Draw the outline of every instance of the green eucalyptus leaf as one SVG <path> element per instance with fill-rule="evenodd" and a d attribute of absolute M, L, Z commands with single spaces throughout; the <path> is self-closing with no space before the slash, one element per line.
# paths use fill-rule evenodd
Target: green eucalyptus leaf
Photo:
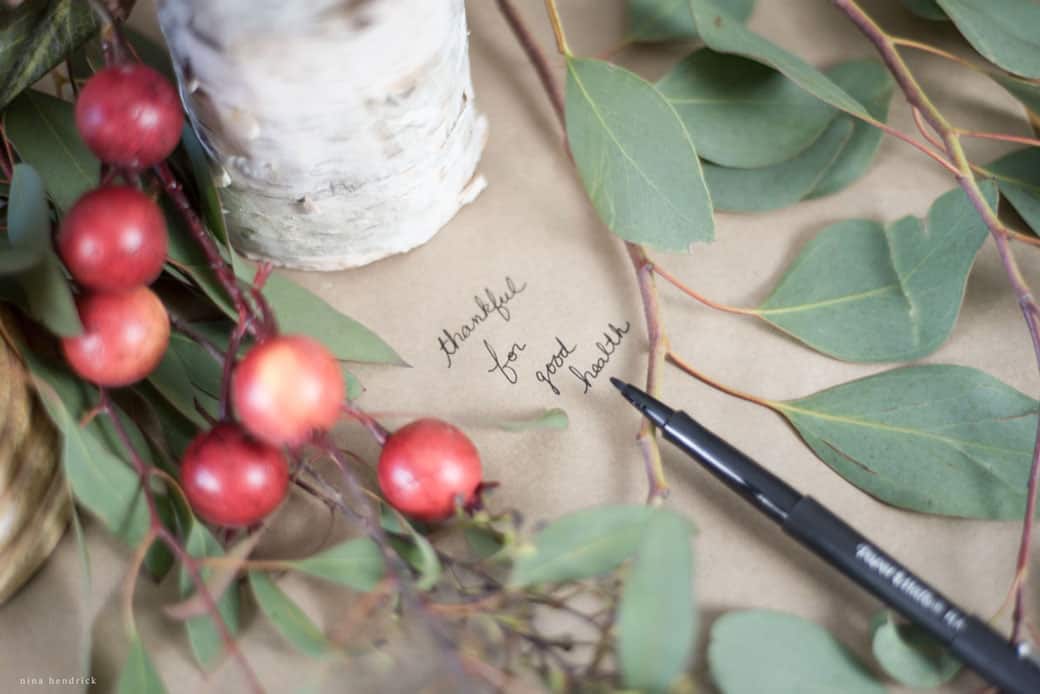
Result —
<path fill-rule="evenodd" d="M 572 153 L 589 198 L 609 229 L 624 239 L 668 251 L 685 251 L 696 241 L 711 241 L 715 235 L 711 203 L 693 140 L 674 109 L 651 84 L 629 71 L 602 61 L 567 58 L 566 114 L 567 132 Z"/>
<path fill-rule="evenodd" d="M 961 670 L 961 664 L 954 658 L 940 644 L 914 624 L 898 624 L 888 612 L 882 611 L 872 620 L 872 647 L 875 658 L 889 676 L 906 686 L 918 688 L 935 688 L 951 680 Z"/>
<path fill-rule="evenodd" d="M 870 116 L 862 105 L 822 73 L 801 59 L 746 28 L 742 23 L 733 19 L 718 6 L 718 0 L 689 0 L 695 23 L 700 30 L 701 36 L 707 46 L 716 52 L 739 55 L 770 65 L 819 99 L 846 112 L 864 117 Z"/>
<path fill-rule="evenodd" d="M 793 159 L 762 168 L 746 169 L 726 167 L 705 163 L 704 171 L 713 202 L 717 210 L 749 212 L 763 212 L 788 206 L 796 203 L 812 192 L 828 170 L 841 154 L 851 138 L 854 128 L 847 115 L 834 120 L 815 143 Z"/>
<path fill-rule="evenodd" d="M 647 521 L 637 548 L 633 564 L 625 582 L 616 620 L 618 632 L 618 658 L 624 683 L 627 687 L 647 692 L 666 692 L 685 669 L 691 657 L 697 628 L 697 615 L 692 586 L 693 578 L 693 560 L 688 523 L 672 513 L 659 508 Z"/>
<path fill-rule="evenodd" d="M 24 291 L 25 299 L 25 307 L 30 316 L 47 327 L 51 332 L 63 337 L 76 336 L 83 332 L 69 283 L 55 254 L 49 251 L 43 255 L 43 259 L 17 278 Z"/>
<path fill-rule="evenodd" d="M 925 223 L 911 215 L 886 226 L 870 220 L 846 220 L 827 227 L 806 246 L 766 300 L 755 310 L 755 314 L 820 352 L 848 361 L 875 362 L 917 359 L 936 350 L 951 333 L 962 302 L 968 273 L 988 231 L 962 190 L 957 188 L 935 200 Z M 983 190 L 991 205 L 997 203 L 996 187 L 986 182 Z"/>
<path fill-rule="evenodd" d="M 221 370 L 219 366 L 206 351 L 184 336 L 175 333 L 171 335 L 168 347 L 156 369 L 149 375 L 148 380 L 177 411 L 198 427 L 205 427 L 207 423 L 196 407 L 196 403 L 202 405 L 211 415 L 216 416 L 215 403 L 212 395 L 204 392 L 200 393 L 194 386 L 194 380 L 207 370 Z"/>
<path fill-rule="evenodd" d="M 844 694 L 885 694 L 885 689 L 855 656 L 823 628 L 797 616 L 765 610 L 749 610 L 726 613 L 712 625 L 708 655 L 711 677 L 722 694 L 804 694 L 808 692 L 832 692 Z"/>
<path fill-rule="evenodd" d="M 19 275 L 37 265 L 41 259 L 41 254 L 36 248 L 12 246 L 0 236 L 0 276 L 6 276 Z"/>
<path fill-rule="evenodd" d="M 149 527 L 148 509 L 140 489 L 138 476 L 111 447 L 97 417 L 84 427 L 78 421 L 91 407 L 85 386 L 69 374 L 59 371 L 27 351 L 23 351 L 46 411 L 64 437 L 62 460 L 65 472 L 76 499 L 104 524 L 108 530 L 134 547 L 145 537 Z"/>
<path fill-rule="evenodd" d="M 1027 147 L 1010 153 L 989 164 L 986 168 L 995 175 L 994 179 L 1001 193 L 1011 204 L 1034 233 L 1040 235 L 1040 148 Z"/>
<path fill-rule="evenodd" d="M 548 408 L 533 416 L 521 419 L 503 421 L 499 423 L 499 428 L 512 432 L 518 432 L 542 429 L 555 430 L 566 430 L 569 425 L 569 419 L 566 411 L 560 408 Z"/>
<path fill-rule="evenodd" d="M 532 547 L 524 548 L 518 552 L 509 581 L 510 586 L 520 587 L 532 584 L 584 579 L 609 572 L 631 556 L 635 552 L 653 510 L 645 506 L 602 506 L 582 510 L 567 515 L 551 523 L 534 538 Z"/>
<path fill-rule="evenodd" d="M 223 654 L 224 648 L 220 631 L 210 614 L 187 618 L 185 625 L 194 657 L 201 667 L 208 670 L 216 665 Z M 224 556 L 224 550 L 206 527 L 195 519 L 191 519 L 189 532 L 185 542 L 185 548 L 191 556 L 198 558 Z M 239 595 L 236 587 L 232 586 L 217 598 L 217 608 L 231 634 L 237 633 L 239 626 Z M 179 592 L 182 599 L 186 599 L 195 592 L 196 586 L 189 572 L 182 567 L 179 574 Z M 203 567 L 200 571 L 203 581 L 208 581 L 213 572 L 210 568 Z"/>
<path fill-rule="evenodd" d="M 1040 114 L 1040 85 L 1033 82 L 998 72 L 990 72 L 989 76 L 1023 104 L 1026 108 L 1035 114 Z"/>
<path fill-rule="evenodd" d="M 628 0 L 627 11 L 628 19 L 627 40 L 639 42 L 652 42 L 682 39 L 694 39 L 699 36 L 690 11 L 688 0 Z M 738 21 L 746 21 L 754 8 L 755 0 L 716 0 L 717 6 Z"/>
<path fill-rule="evenodd" d="M 700 156 L 719 165 L 740 168 L 758 168 L 783 162 L 803 152 L 818 139 L 838 113 L 835 108 L 820 100 L 770 66 L 739 56 L 700 48 L 683 60 L 657 83 L 657 87 L 679 114 Z"/>
<path fill-rule="evenodd" d="M 7 237 L 13 246 L 33 251 L 42 256 L 51 245 L 51 227 L 44 183 L 41 177 L 33 167 L 27 164 L 19 163 L 14 166 L 7 209 Z"/>
<path fill-rule="evenodd" d="M 949 18 L 935 0 L 902 0 L 905 7 L 913 14 L 921 18 L 936 21 L 949 21 Z"/>
<path fill-rule="evenodd" d="M 893 506 L 926 513 L 971 518 L 1007 520 L 1020 518 L 1025 509 L 1026 487 L 1037 423 L 1037 401 L 976 369 L 951 365 L 924 365 L 897 369 L 842 384 L 798 400 L 773 403 L 821 460 L 858 488 Z"/>
<path fill-rule="evenodd" d="M 336 583 L 348 586 L 360 591 L 370 591 L 381 581 L 385 573 L 384 559 L 378 546 L 370 539 L 366 537 L 343 542 L 308 558 L 285 562 L 295 570 Z"/>
<path fill-rule="evenodd" d="M 282 331 L 288 333 L 302 333 L 315 338 L 328 348 L 340 360 L 381 364 L 402 365 L 406 364 L 397 353 L 377 335 L 359 322 L 340 312 L 315 294 L 280 274 L 272 274 L 264 285 L 263 293 L 275 314 Z"/>
<path fill-rule="evenodd" d="M 250 571 L 248 575 L 249 583 L 258 606 L 268 620 L 286 640 L 301 652 L 312 657 L 320 657 L 328 653 L 333 648 L 323 633 L 303 611 L 264 573 L 257 571 Z"/>
<path fill-rule="evenodd" d="M 135 632 L 131 636 L 129 653 L 120 672 L 116 687 L 117 694 L 165 694 L 166 690 L 154 665 L 139 635 Z"/>
<path fill-rule="evenodd" d="M 945 12 L 972 46 L 988 60 L 1010 72 L 1030 78 L 1040 78 L 1040 5 L 1034 0 L 988 0 L 981 2 L 974 0 L 937 0 L 938 4 Z"/>
<path fill-rule="evenodd" d="M 836 120 L 846 119 L 854 124 L 852 134 L 837 158 L 830 166 L 811 192 L 808 197 L 813 198 L 831 194 L 842 190 L 863 176 L 873 161 L 884 133 L 877 127 L 848 115 L 840 115 Z M 827 69 L 825 74 L 856 100 L 863 104 L 869 113 L 880 122 L 887 121 L 895 82 L 888 70 L 875 59 L 861 59 L 843 62 Z"/>
<path fill-rule="evenodd" d="M 22 161 L 31 165 L 37 170 L 46 184 L 48 193 L 57 208 L 64 212 L 84 193 L 97 185 L 100 165 L 83 143 L 75 128 L 73 105 L 69 102 L 29 89 L 16 98 L 4 111 L 4 129 Z"/>
<path fill-rule="evenodd" d="M 75 48 L 96 32 L 97 26 L 93 12 L 88 3 L 77 0 L 61 0 L 37 1 L 29 0 L 13 11 L 13 16 L 6 18 L 0 32 L 0 110 L 18 94 L 32 85 L 58 64 Z"/>

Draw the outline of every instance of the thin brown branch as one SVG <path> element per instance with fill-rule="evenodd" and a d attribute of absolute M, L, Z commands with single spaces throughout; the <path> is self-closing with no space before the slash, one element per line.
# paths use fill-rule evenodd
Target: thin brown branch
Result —
<path fill-rule="evenodd" d="M 962 129 L 958 128 L 956 132 L 959 136 L 1008 142 L 1026 145 L 1032 147 L 1040 147 L 1040 139 L 1023 136 L 993 132 Z"/>
<path fill-rule="evenodd" d="M 225 353 L 217 345 L 204 335 L 193 327 L 184 318 L 168 309 L 167 311 L 169 316 L 172 329 L 180 333 L 200 346 L 218 363 L 223 363 L 225 358 Z"/>
<path fill-rule="evenodd" d="M 565 113 L 563 96 L 557 84 L 544 53 L 538 47 L 535 41 L 517 12 L 511 0 L 497 0 L 498 6 L 503 16 L 526 54 L 542 84 L 561 126 L 565 126 Z"/>
<path fill-rule="evenodd" d="M 898 52 L 896 42 L 853 0 L 833 0 L 835 6 L 842 10 L 874 45 L 910 104 L 941 138 L 945 151 L 956 170 L 956 179 L 990 232 L 1026 323 L 1036 359 L 1040 366 L 1040 332 L 1038 325 L 1040 310 L 1011 250 L 1007 239 L 1011 234 L 985 198 L 961 143 L 962 132 L 951 124 L 930 100 Z M 1040 420 L 1028 478 L 1027 498 L 1016 568 L 1016 577 L 1027 575 L 1040 478 Z M 1024 617 L 1024 587 L 1026 583 L 1023 579 L 1016 588 L 1015 608 L 1010 639 L 1017 642 L 1021 634 Z"/>

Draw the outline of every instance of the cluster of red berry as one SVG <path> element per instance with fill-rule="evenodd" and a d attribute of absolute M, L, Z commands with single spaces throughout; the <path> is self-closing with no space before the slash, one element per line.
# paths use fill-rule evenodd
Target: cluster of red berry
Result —
<path fill-rule="evenodd" d="M 223 421 L 191 442 L 181 463 L 181 482 L 192 508 L 206 520 L 224 526 L 246 526 L 260 521 L 281 503 L 288 490 L 289 470 L 284 448 L 305 444 L 316 432 L 329 429 L 338 418 L 345 393 L 338 361 L 323 345 L 308 337 L 292 335 L 265 338 L 245 355 L 232 372 L 230 395 L 237 422 Z M 58 250 L 73 279 L 84 289 L 76 303 L 83 327 L 82 335 L 63 339 L 63 351 L 72 369 L 86 380 L 105 387 L 124 387 L 147 377 L 161 361 L 170 337 L 170 322 L 164 305 L 147 286 L 159 276 L 167 256 L 167 235 L 162 211 L 151 197 L 131 186 L 106 185 L 83 194 L 64 218 L 57 239 Z M 161 74 L 142 64 L 119 64 L 100 71 L 86 82 L 76 102 L 76 126 L 89 149 L 103 162 L 126 171 L 135 171 L 161 163 L 178 146 L 184 119 L 176 89 Z M 396 509 L 423 520 L 441 520 L 453 512 L 457 500 L 471 501 L 481 481 L 481 464 L 475 447 L 462 432 L 441 420 L 421 419 L 390 435 L 379 461 L 378 477 L 385 497 Z"/>

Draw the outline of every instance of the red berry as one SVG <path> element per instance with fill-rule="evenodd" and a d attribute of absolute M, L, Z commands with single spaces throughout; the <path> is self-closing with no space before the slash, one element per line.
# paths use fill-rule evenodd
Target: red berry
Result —
<path fill-rule="evenodd" d="M 197 514 L 207 521 L 224 526 L 247 526 L 258 522 L 271 513 L 285 498 L 288 486 L 289 474 L 286 458 L 280 450 L 250 437 L 238 425 L 223 423 L 195 438 L 185 451 L 180 470 L 182 486 L 191 506 Z"/>
<path fill-rule="evenodd" d="M 466 435 L 454 426 L 437 419 L 427 418 L 414 421 L 392 434 L 384 446 L 378 462 L 379 485 L 387 501 L 396 509 L 415 518 L 430 521 L 442 520 L 452 515 L 457 499 L 464 504 L 471 501 L 482 478 L 481 464 L 478 452 Z"/>
<path fill-rule="evenodd" d="M 62 347 L 67 360 L 74 371 L 83 378 L 101 386 L 118 387 L 131 384 L 146 377 L 160 362 L 167 346 L 170 333 L 169 319 L 164 306 L 156 295 L 146 287 L 139 287 L 126 292 L 88 294 L 76 300 L 83 331 L 82 335 L 62 339 Z"/>
<path fill-rule="evenodd" d="M 81 284 L 94 290 L 119 291 L 149 284 L 157 278 L 162 269 L 167 254 L 167 238 L 164 218 L 157 204 L 144 193 L 129 187 L 105 187 L 88 192 L 75 203 L 62 221 L 57 240 L 59 253 L 73 277 Z"/>
<path fill-rule="evenodd" d="M 303 443 L 316 431 L 328 429 L 337 421 L 345 394 L 340 367 L 334 356 L 319 342 L 304 336 L 281 336 L 269 339 L 252 349 L 235 368 L 232 379 L 232 401 L 236 414 L 245 428 L 260 439 L 276 445 L 295 445 Z"/>
<path fill-rule="evenodd" d="M 101 160 L 114 165 L 132 168 L 143 168 L 154 165 L 166 158 L 178 144 L 184 120 L 178 93 L 165 77 L 151 68 L 141 64 L 120 64 L 103 69 L 87 80 L 78 97 L 75 109 L 76 126 L 87 147 Z"/>

